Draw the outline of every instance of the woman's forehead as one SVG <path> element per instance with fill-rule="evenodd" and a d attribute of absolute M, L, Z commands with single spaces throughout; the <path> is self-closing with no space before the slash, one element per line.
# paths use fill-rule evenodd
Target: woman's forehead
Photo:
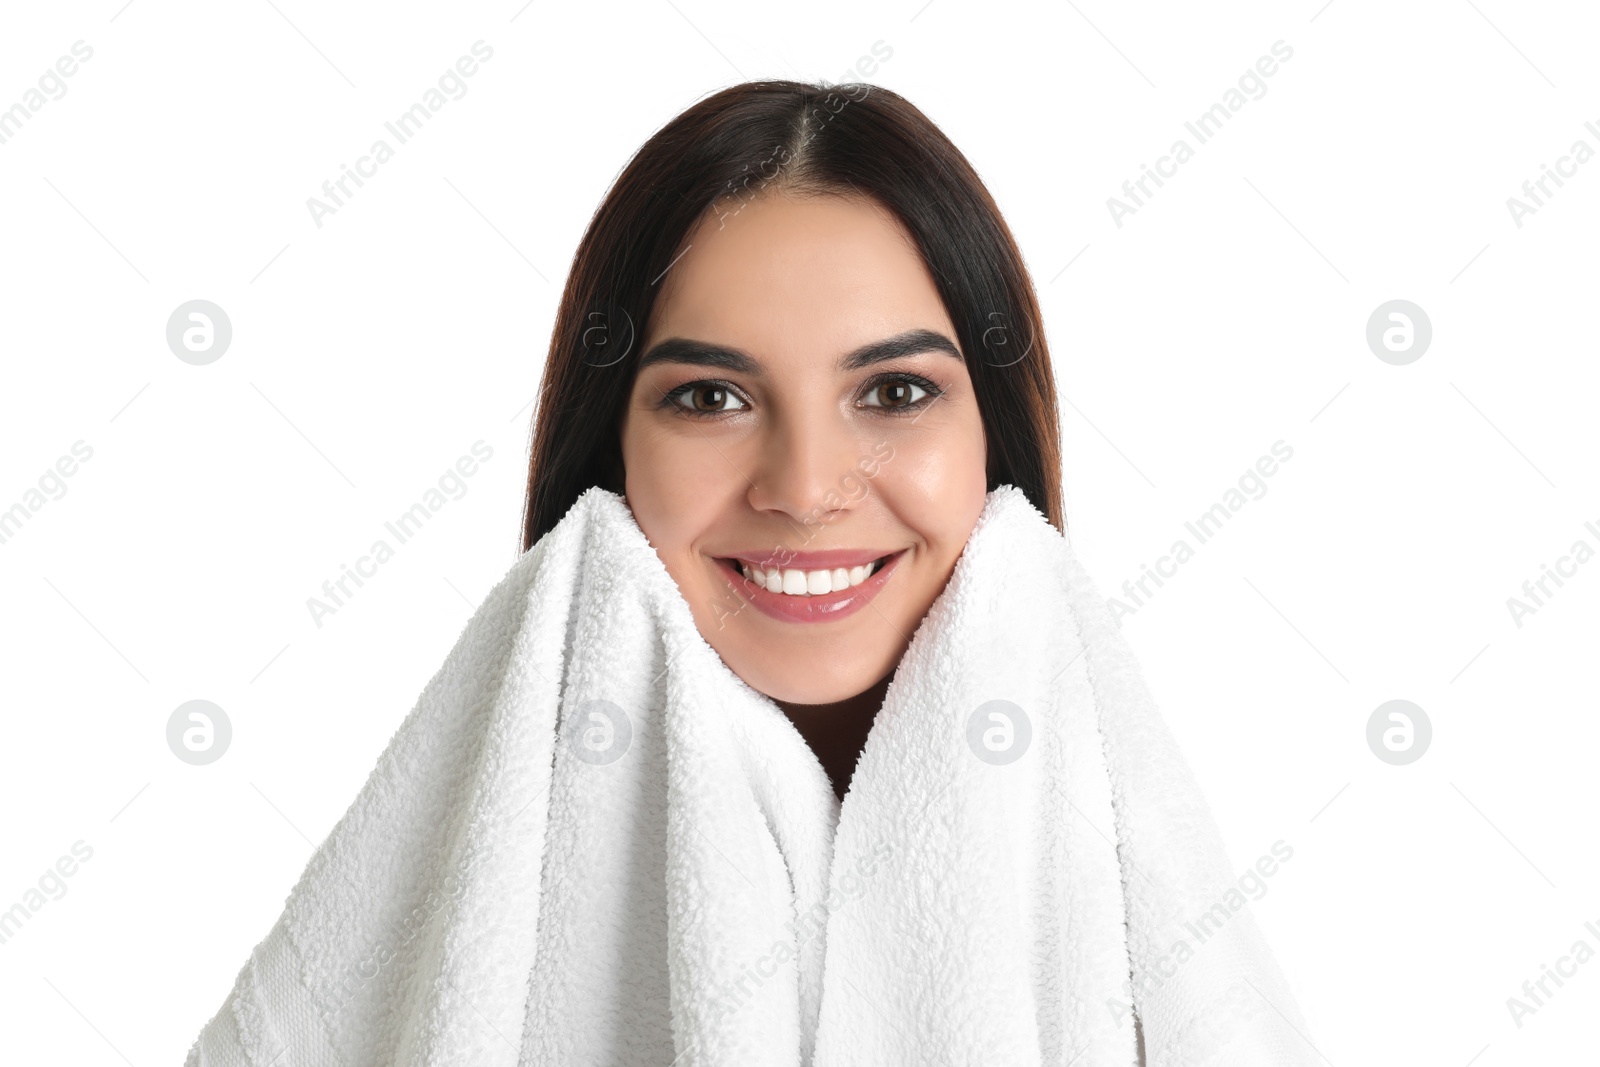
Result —
<path fill-rule="evenodd" d="M 876 203 L 855 198 L 766 194 L 725 215 L 709 213 L 687 240 L 686 247 L 661 280 L 663 288 L 652 312 L 647 347 L 666 337 L 690 337 L 776 358 L 791 354 L 833 358 L 860 345 L 916 327 L 953 332 L 931 275 L 902 226 Z"/>

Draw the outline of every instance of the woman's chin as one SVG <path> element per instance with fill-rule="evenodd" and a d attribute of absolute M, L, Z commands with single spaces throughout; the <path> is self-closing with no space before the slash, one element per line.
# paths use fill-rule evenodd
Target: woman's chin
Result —
<path fill-rule="evenodd" d="M 794 705 L 828 705 L 851 699 L 865 692 L 881 680 L 881 672 L 863 671 L 859 678 L 848 676 L 835 676 L 818 679 L 813 672 L 756 669 L 751 665 L 729 665 L 730 669 L 754 689 L 778 703 Z"/>

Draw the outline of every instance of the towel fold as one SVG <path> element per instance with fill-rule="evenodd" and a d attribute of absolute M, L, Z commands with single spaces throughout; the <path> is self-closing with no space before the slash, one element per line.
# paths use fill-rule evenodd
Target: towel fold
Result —
<path fill-rule="evenodd" d="M 604 1065 L 837 1067 L 896 1064 L 1281 1067 L 1315 1060 L 1302 1020 L 1242 898 L 1212 819 L 1152 702 L 1128 646 L 1063 534 L 1012 485 L 993 489 L 947 585 L 909 641 L 841 805 L 819 761 L 779 707 L 731 672 L 697 630 L 689 607 L 620 495 L 594 487 L 493 588 L 396 732 L 353 804 L 316 851 L 273 926 L 190 1051 L 185 1067 L 491 1067 Z"/>

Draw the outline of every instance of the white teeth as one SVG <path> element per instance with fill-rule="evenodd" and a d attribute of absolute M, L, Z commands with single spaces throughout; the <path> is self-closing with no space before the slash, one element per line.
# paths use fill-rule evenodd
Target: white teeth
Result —
<path fill-rule="evenodd" d="M 741 572 L 748 579 L 772 592 L 790 595 L 820 595 L 860 584 L 878 569 L 879 562 L 848 568 L 810 570 L 773 568 L 765 569 L 740 561 L 735 561 Z"/>

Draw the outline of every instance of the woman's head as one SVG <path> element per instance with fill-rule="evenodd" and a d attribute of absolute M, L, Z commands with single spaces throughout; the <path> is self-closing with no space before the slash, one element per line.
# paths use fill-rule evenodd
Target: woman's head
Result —
<path fill-rule="evenodd" d="M 990 489 L 1010 482 L 1061 528 L 1056 413 L 1050 366 L 1031 284 L 999 212 L 964 158 L 917 109 L 885 89 L 768 82 L 736 86 L 695 105 L 651 138 L 619 177 L 580 245 L 559 313 L 535 422 L 523 546 L 531 547 L 592 484 L 621 492 L 689 604 L 702 634 L 735 673 L 774 699 L 801 704 L 831 703 L 861 693 L 892 672 L 917 625 L 945 586 Z"/>

